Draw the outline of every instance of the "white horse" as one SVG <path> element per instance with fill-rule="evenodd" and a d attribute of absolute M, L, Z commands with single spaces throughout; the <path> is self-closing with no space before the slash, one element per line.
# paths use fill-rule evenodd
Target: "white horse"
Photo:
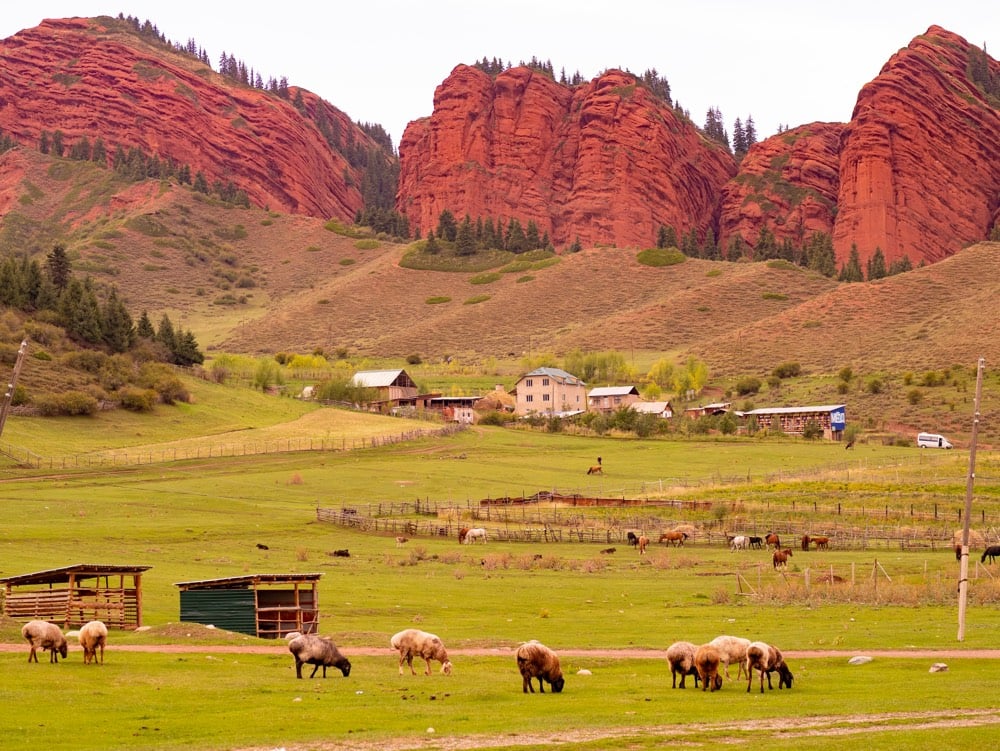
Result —
<path fill-rule="evenodd" d="M 747 550 L 749 543 L 748 537 L 744 535 L 739 535 L 732 538 L 730 545 L 731 551 L 742 550 Z"/>
<path fill-rule="evenodd" d="M 466 544 L 473 544 L 476 540 L 480 540 L 484 545 L 487 541 L 487 531 L 483 528 L 473 528 L 468 530 L 463 541 Z"/>

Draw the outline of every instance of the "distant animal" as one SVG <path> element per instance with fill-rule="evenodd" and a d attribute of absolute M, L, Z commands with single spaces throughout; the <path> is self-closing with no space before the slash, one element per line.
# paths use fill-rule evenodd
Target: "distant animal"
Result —
<path fill-rule="evenodd" d="M 816 549 L 828 549 L 830 540 L 828 536 L 819 536 L 811 538 L 812 545 L 815 545 Z"/>
<path fill-rule="evenodd" d="M 764 539 L 765 543 L 768 547 L 772 546 L 776 549 L 781 547 L 780 543 L 780 539 L 778 535 L 772 532 L 768 532 Z"/>
<path fill-rule="evenodd" d="M 750 644 L 747 649 L 746 670 L 748 677 L 748 685 L 747 692 L 750 692 L 753 681 L 753 670 L 757 669 L 760 673 L 760 692 L 763 693 L 764 676 L 767 675 L 768 689 L 773 689 L 770 674 L 776 670 L 779 674 L 779 689 L 787 686 L 790 690 L 792 686 L 793 675 L 785 663 L 780 650 L 763 642 L 758 641 Z"/>
<path fill-rule="evenodd" d="M 732 552 L 738 550 L 747 550 L 749 543 L 749 538 L 744 535 L 735 535 L 730 541 L 730 551 Z"/>
<path fill-rule="evenodd" d="M 665 532 L 660 535 L 659 542 L 662 543 L 666 542 L 676 546 L 683 546 L 685 540 L 689 538 L 686 532 L 675 530 L 671 531 Z"/>
<path fill-rule="evenodd" d="M 955 557 L 957 561 L 961 561 L 962 551 L 962 545 L 955 545 L 954 547 Z"/>
<path fill-rule="evenodd" d="M 402 536 L 397 536 L 395 539 L 397 547 L 401 547 L 407 542 L 409 541 L 409 538 Z"/>
<path fill-rule="evenodd" d="M 856 439 L 855 438 L 851 438 L 846 442 L 845 446 L 845 450 L 847 449 L 851 449 L 854 447 Z"/>
<path fill-rule="evenodd" d="M 602 554 L 612 554 L 616 552 L 616 548 L 614 547 L 610 547 L 605 549 L 600 550 L 601 555 Z"/>
<path fill-rule="evenodd" d="M 330 555 L 334 557 L 350 557 L 349 549 L 338 549 L 331 552 Z"/>
<path fill-rule="evenodd" d="M 985 562 L 988 556 L 990 564 L 994 563 L 996 558 L 1000 556 L 1000 545 L 994 545 L 986 548 L 981 558 L 981 562 Z"/>
<path fill-rule="evenodd" d="M 320 637 L 314 634 L 301 634 L 289 641 L 288 648 L 294 658 L 297 678 L 302 679 L 302 667 L 305 663 L 314 665 L 310 678 L 314 677 L 318 669 L 322 666 L 323 670 L 322 678 L 326 678 L 326 667 L 333 667 L 339 669 L 345 678 L 349 675 L 351 668 L 349 660 L 341 654 L 335 644 L 328 638 Z"/>
<path fill-rule="evenodd" d="M 672 688 L 677 688 L 677 676 L 680 676 L 680 688 L 685 688 L 685 678 L 689 675 L 694 676 L 695 688 L 698 688 L 699 676 L 695 664 L 696 645 L 687 641 L 679 641 L 672 644 L 667 650 L 666 657 L 671 669 L 672 679 Z"/>
<path fill-rule="evenodd" d="M 78 638 L 84 654 L 84 663 L 89 664 L 92 660 L 96 665 L 98 649 L 100 650 L 100 664 L 104 663 L 104 650 L 107 642 L 108 630 L 105 624 L 98 620 L 92 620 L 80 628 Z"/>
<path fill-rule="evenodd" d="M 640 555 L 644 555 L 649 542 L 649 538 L 643 535 L 638 538 L 638 548 Z"/>
<path fill-rule="evenodd" d="M 634 546 L 638 546 L 638 536 L 634 532 L 630 531 L 627 534 L 627 540 L 629 545 Z"/>
<path fill-rule="evenodd" d="M 523 693 L 534 693 L 532 679 L 537 678 L 539 686 L 539 692 L 544 693 L 544 682 L 548 682 L 553 693 L 562 693 L 565 683 L 558 656 L 550 649 L 537 641 L 533 640 L 526 643 L 521 644 L 516 651 L 516 660 L 519 671 L 522 677 L 522 687 Z"/>
<path fill-rule="evenodd" d="M 592 465 L 587 471 L 587 475 L 602 474 L 603 476 L 603 469 L 601 465 Z"/>
<path fill-rule="evenodd" d="M 426 675 L 431 675 L 431 660 L 438 660 L 441 664 L 441 672 L 446 675 L 450 675 L 452 671 L 452 664 L 448 657 L 444 644 L 438 636 L 418 629 L 411 628 L 395 633 L 390 640 L 390 646 L 400 652 L 399 665 L 399 674 L 403 676 L 403 666 L 404 662 L 409 666 L 412 675 L 416 675 L 413 665 L 414 656 L 424 659 L 426 664 Z"/>
<path fill-rule="evenodd" d="M 748 539 L 750 548 L 755 549 L 762 549 L 763 545 L 763 538 L 759 536 L 750 536 Z"/>
<path fill-rule="evenodd" d="M 38 663 L 37 649 L 48 650 L 50 654 L 50 663 L 58 663 L 60 654 L 65 660 L 68 654 L 68 644 L 61 630 L 56 624 L 40 620 L 32 620 L 25 624 L 21 630 L 22 635 L 28 642 L 30 646 L 28 661 Z"/>
<path fill-rule="evenodd" d="M 781 550 L 775 550 L 772 557 L 773 566 L 776 570 L 779 566 L 787 567 L 787 559 L 793 555 L 791 549 L 787 549 Z"/>
<path fill-rule="evenodd" d="M 808 551 L 810 542 L 810 536 L 807 534 L 802 536 L 801 541 L 801 549 L 804 551 Z"/>
<path fill-rule="evenodd" d="M 702 683 L 702 691 L 709 690 L 713 692 L 722 687 L 722 678 L 718 671 L 721 661 L 721 655 L 715 647 L 706 644 L 699 647 L 695 654 L 695 665 Z"/>
<path fill-rule="evenodd" d="M 467 532 L 464 538 L 464 544 L 474 544 L 477 540 L 485 544 L 487 541 L 487 531 L 483 528 L 470 528 Z"/>
<path fill-rule="evenodd" d="M 255 548 L 262 550 L 269 550 L 269 546 L 265 544 L 257 543 Z"/>

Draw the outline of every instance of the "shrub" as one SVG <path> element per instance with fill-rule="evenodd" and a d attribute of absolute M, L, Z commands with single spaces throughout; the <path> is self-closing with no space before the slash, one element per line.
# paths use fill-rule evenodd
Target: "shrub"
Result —
<path fill-rule="evenodd" d="M 91 395 L 76 391 L 67 391 L 59 394 L 46 394 L 39 397 L 35 400 L 35 404 L 43 416 L 65 416 L 94 415 L 98 410 L 99 405 L 97 399 Z"/>
<path fill-rule="evenodd" d="M 118 395 L 122 408 L 130 411 L 139 412 L 147 412 L 152 410 L 157 401 L 158 397 L 157 392 L 152 389 L 140 389 L 132 387 L 128 387 L 120 390 Z"/>
<path fill-rule="evenodd" d="M 800 376 L 802 371 L 800 363 L 795 362 L 789 362 L 778 365 L 771 373 L 781 379 Z"/>
<path fill-rule="evenodd" d="M 884 388 L 884 385 L 881 379 L 876 377 L 869 380 L 866 387 L 867 391 L 873 395 L 881 393 Z"/>
<path fill-rule="evenodd" d="M 648 248 L 639 252 L 637 256 L 639 263 L 649 266 L 658 267 L 662 267 L 674 265 L 682 263 L 686 260 L 686 256 L 682 252 L 676 248 Z"/>
<path fill-rule="evenodd" d="M 738 395 L 744 396 L 750 394 L 754 394 L 758 393 L 762 385 L 760 379 L 755 377 L 744 377 L 737 381 L 734 387 Z"/>
<path fill-rule="evenodd" d="M 912 405 L 916 405 L 920 403 L 923 398 L 923 394 L 917 389 L 915 388 L 910 390 L 907 394 L 907 399 L 908 403 Z"/>
<path fill-rule="evenodd" d="M 480 425 L 504 426 L 509 421 L 509 417 L 504 413 L 497 411 L 490 411 L 483 414 L 478 421 Z"/>
<path fill-rule="evenodd" d="M 945 376 L 935 371 L 926 371 L 921 378 L 921 385 L 928 387 L 935 387 L 943 385 L 946 380 Z"/>
<path fill-rule="evenodd" d="M 407 356 L 406 360 L 407 364 L 412 365 L 417 365 L 422 363 L 421 355 L 415 353 Z"/>
<path fill-rule="evenodd" d="M 803 428 L 803 437 L 808 440 L 815 440 L 823 436 L 823 430 L 819 423 L 814 419 L 809 419 L 805 424 Z"/>
<path fill-rule="evenodd" d="M 839 371 L 838 376 L 841 380 L 849 383 L 853 377 L 853 370 L 851 366 L 845 366 Z"/>
<path fill-rule="evenodd" d="M 850 388 L 850 384 L 846 381 L 840 381 L 837 386 L 837 393 L 842 395 L 848 393 Z"/>

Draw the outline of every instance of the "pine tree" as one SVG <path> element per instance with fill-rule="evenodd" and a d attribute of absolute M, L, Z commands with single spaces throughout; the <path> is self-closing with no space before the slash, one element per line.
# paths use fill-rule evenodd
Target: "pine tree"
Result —
<path fill-rule="evenodd" d="M 135 339 L 135 329 L 132 319 L 125 306 L 118 297 L 113 287 L 103 308 L 101 325 L 104 342 L 112 352 L 123 353 L 130 349 Z"/>
<path fill-rule="evenodd" d="M 913 267 L 911 261 L 908 256 L 905 255 L 891 262 L 887 273 L 890 276 L 911 271 Z"/>
<path fill-rule="evenodd" d="M 465 256 L 474 255 L 476 251 L 476 245 L 470 217 L 467 213 L 457 230 L 455 242 L 455 253 L 459 256 Z"/>
<path fill-rule="evenodd" d="M 755 248 L 754 256 L 754 260 L 771 260 L 778 257 L 778 245 L 774 234 L 765 224 L 761 229 Z"/>
<path fill-rule="evenodd" d="M 733 133 L 733 149 L 735 157 L 739 160 L 746 154 L 748 146 L 744 129 L 740 118 L 735 119 Z"/>
<path fill-rule="evenodd" d="M 856 244 L 852 243 L 848 260 L 842 267 L 838 279 L 839 281 L 851 283 L 856 282 L 860 282 L 864 280 L 860 262 L 859 252 Z"/>
<path fill-rule="evenodd" d="M 443 240 L 452 242 L 456 239 L 457 231 L 457 226 L 453 213 L 448 209 L 444 209 L 439 216 L 437 231 L 437 236 Z"/>
<path fill-rule="evenodd" d="M 432 255 L 436 255 L 440 251 L 440 247 L 437 241 L 433 230 L 429 230 L 424 247 L 424 252 Z"/>
<path fill-rule="evenodd" d="M 192 331 L 189 330 L 178 333 L 176 346 L 173 352 L 173 359 L 175 364 L 182 366 L 198 365 L 204 362 L 204 356 L 200 351 L 195 337 Z"/>
<path fill-rule="evenodd" d="M 866 265 L 867 273 L 867 280 L 870 281 L 883 278 L 887 276 L 887 271 L 885 258 L 883 252 L 880 247 L 876 247 L 874 253 L 868 260 Z"/>
<path fill-rule="evenodd" d="M 70 262 L 66 253 L 65 247 L 61 244 L 56 244 L 47 256 L 47 268 L 50 280 L 57 291 L 62 292 L 68 285 L 72 274 Z"/>
<path fill-rule="evenodd" d="M 51 153 L 57 157 L 62 157 L 64 153 L 64 136 L 61 130 L 56 129 L 52 135 L 52 140 Z"/>
<path fill-rule="evenodd" d="M 146 339 L 151 340 L 155 337 L 155 332 L 149 317 L 147 311 L 143 310 L 136 325 L 136 336 Z"/>
<path fill-rule="evenodd" d="M 527 244 L 527 240 L 520 222 L 515 218 L 511 218 L 505 238 L 504 245 L 505 249 L 514 253 L 521 253 L 528 249 Z"/>
<path fill-rule="evenodd" d="M 528 220 L 525 236 L 526 240 L 526 250 L 533 250 L 542 247 L 537 225 L 533 220 Z"/>
<path fill-rule="evenodd" d="M 706 231 L 705 237 L 701 251 L 701 257 L 705 259 L 714 260 L 719 260 L 721 255 L 720 249 L 717 244 L 713 229 L 710 226 Z"/>
<path fill-rule="evenodd" d="M 744 127 L 744 131 L 747 150 L 757 142 L 757 136 L 752 115 L 748 115 Z"/>
<path fill-rule="evenodd" d="M 173 353 L 177 348 L 177 337 L 172 323 L 167 314 L 163 314 L 155 336 L 155 340 L 164 346 L 169 352 Z"/>
<path fill-rule="evenodd" d="M 811 236 L 806 249 L 806 257 L 808 268 L 832 279 L 836 274 L 836 260 L 832 240 L 827 233 L 817 232 Z"/>
<path fill-rule="evenodd" d="M 98 344 L 102 341 L 101 318 L 98 302 L 89 278 L 84 283 L 74 278 L 69 283 L 59 297 L 59 314 L 68 334 L 77 341 L 92 344 Z"/>

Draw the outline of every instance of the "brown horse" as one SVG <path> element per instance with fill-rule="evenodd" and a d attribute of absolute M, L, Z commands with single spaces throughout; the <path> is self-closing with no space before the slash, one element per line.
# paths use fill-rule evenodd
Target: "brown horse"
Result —
<path fill-rule="evenodd" d="M 824 536 L 820 536 L 811 538 L 811 542 L 815 545 L 816 549 L 829 549 L 829 537 Z"/>
<path fill-rule="evenodd" d="M 470 529 L 469 527 L 461 527 L 458 533 L 458 537 L 460 544 L 465 542 L 465 539 Z"/>
<path fill-rule="evenodd" d="M 769 547 L 773 546 L 776 550 L 780 548 L 780 540 L 779 536 L 775 533 L 769 531 L 765 537 L 765 545 Z"/>
<path fill-rule="evenodd" d="M 787 561 L 793 554 L 791 549 L 778 550 L 776 549 L 773 554 L 772 558 L 773 566 L 776 570 L 780 566 L 787 567 Z"/>
<path fill-rule="evenodd" d="M 668 542 L 672 544 L 672 545 L 683 546 L 684 542 L 688 537 L 687 533 L 682 531 L 672 530 L 661 534 L 659 540 L 660 543 Z"/>
<path fill-rule="evenodd" d="M 638 548 L 640 555 L 644 555 L 647 546 L 649 542 L 649 538 L 643 535 L 638 538 Z"/>
<path fill-rule="evenodd" d="M 587 475 L 599 474 L 603 475 L 603 469 L 601 465 L 595 465 L 590 467 L 587 471 Z"/>

